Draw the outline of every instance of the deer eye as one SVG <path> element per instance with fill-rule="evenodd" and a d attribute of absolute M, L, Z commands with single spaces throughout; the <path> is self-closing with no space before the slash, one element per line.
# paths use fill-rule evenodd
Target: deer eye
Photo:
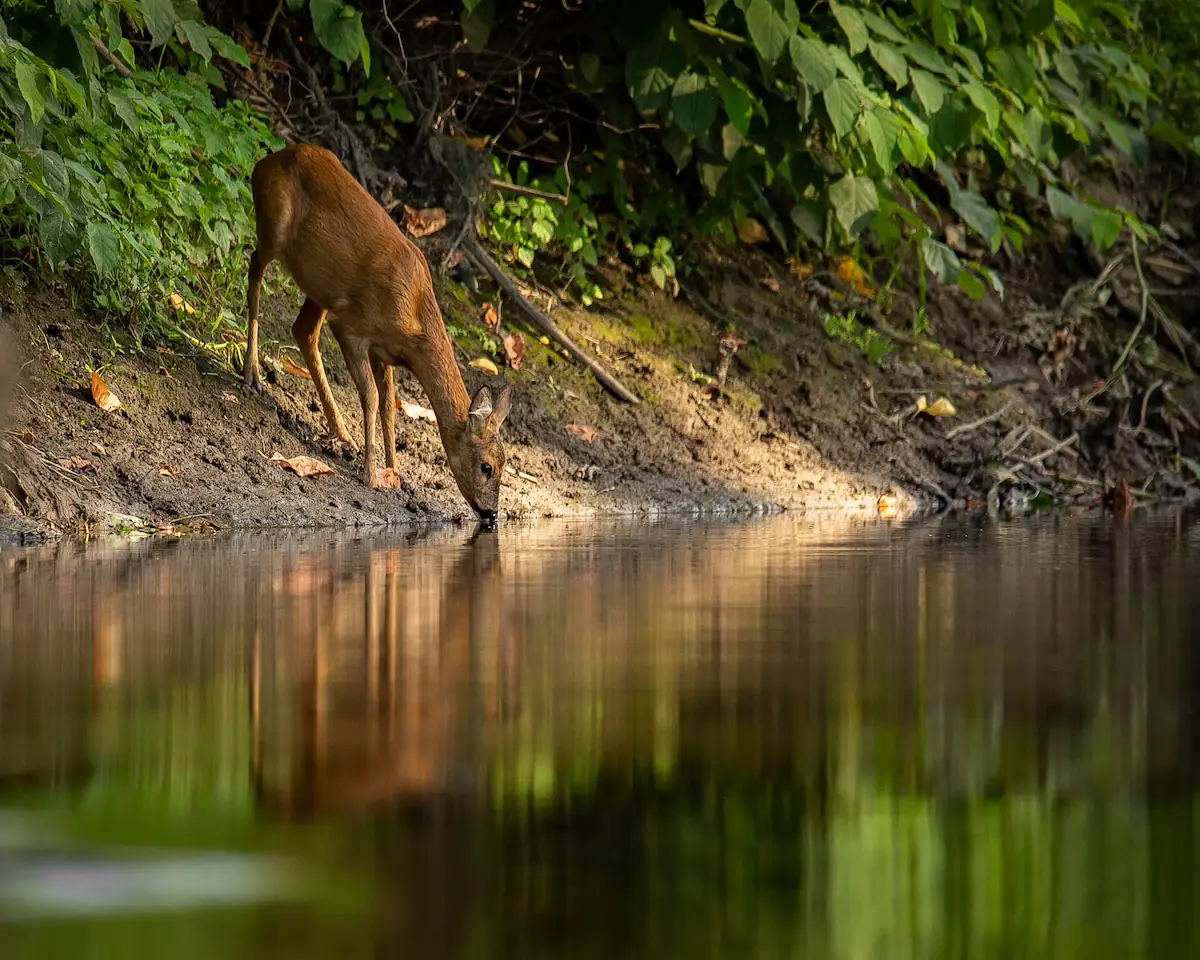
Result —
<path fill-rule="evenodd" d="M 489 463 L 485 462 L 481 462 L 480 469 L 484 476 L 490 478 L 493 473 L 493 466 Z"/>

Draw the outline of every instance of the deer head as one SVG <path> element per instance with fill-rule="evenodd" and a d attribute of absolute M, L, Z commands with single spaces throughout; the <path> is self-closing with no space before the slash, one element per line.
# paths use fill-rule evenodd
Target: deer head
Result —
<path fill-rule="evenodd" d="M 464 497 L 482 520 L 494 520 L 497 513 L 501 480 L 505 465 L 505 452 L 500 436 L 500 429 L 511 408 L 511 386 L 504 386 L 494 406 L 489 388 L 480 387 L 472 399 L 466 422 L 459 427 L 457 434 L 446 446 L 450 469 Z"/>

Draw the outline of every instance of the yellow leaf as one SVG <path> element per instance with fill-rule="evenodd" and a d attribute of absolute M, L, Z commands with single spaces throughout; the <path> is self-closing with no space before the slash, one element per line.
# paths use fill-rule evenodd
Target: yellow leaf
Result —
<path fill-rule="evenodd" d="M 944 397 L 939 397 L 923 411 L 928 415 L 938 417 L 947 417 L 956 415 L 956 410 L 952 403 Z"/>
<path fill-rule="evenodd" d="M 482 370 L 493 376 L 498 375 L 498 369 L 495 363 L 487 357 L 481 357 L 469 362 L 469 367 Z"/>
<path fill-rule="evenodd" d="M 927 398 L 923 395 L 917 398 L 916 403 L 916 412 L 918 413 L 922 412 L 927 408 L 928 404 Z"/>
<path fill-rule="evenodd" d="M 759 222 L 751 217 L 743 219 L 734 219 L 733 224 L 736 235 L 741 243 L 749 245 L 765 243 L 769 238 L 765 227 Z"/>
<path fill-rule="evenodd" d="M 436 423 L 436 416 L 433 411 L 418 404 L 398 399 L 397 402 L 397 407 L 403 411 L 407 417 L 414 419 L 425 419 L 430 421 Z"/>
<path fill-rule="evenodd" d="M 177 310 L 182 310 L 184 302 L 182 297 L 177 293 L 174 292 L 169 295 L 168 300 L 172 307 Z"/>

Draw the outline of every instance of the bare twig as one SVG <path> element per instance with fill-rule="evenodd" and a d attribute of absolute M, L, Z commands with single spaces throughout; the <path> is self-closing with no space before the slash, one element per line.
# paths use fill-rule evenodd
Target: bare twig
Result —
<path fill-rule="evenodd" d="M 467 253 L 480 269 L 486 271 L 501 288 L 524 312 L 535 324 L 579 361 L 588 368 L 602 385 L 620 399 L 632 404 L 637 404 L 641 401 L 585 351 L 577 345 L 544 313 L 532 304 L 517 288 L 515 284 L 495 261 L 473 237 L 468 237 L 464 245 Z"/>
<path fill-rule="evenodd" d="M 1028 462 L 1035 463 L 1040 463 L 1051 456 L 1061 452 L 1066 448 L 1077 442 L 1079 438 L 1077 433 L 1073 433 L 1067 438 L 1057 443 L 1052 447 L 1030 458 Z"/>
<path fill-rule="evenodd" d="M 277 20 L 284 6 L 285 0 L 278 0 L 276 7 L 271 15 L 264 32 L 261 44 L 263 55 L 260 61 L 257 73 L 260 78 L 264 72 L 268 57 L 267 56 L 270 38 Z"/>
<path fill-rule="evenodd" d="M 999 459 L 1003 460 L 1012 456 L 1020 448 L 1031 432 L 1031 428 L 1027 426 L 1020 429 L 1017 434 L 1006 448 L 1001 449 L 998 454 Z"/>
<path fill-rule="evenodd" d="M 1140 316 L 1138 322 L 1120 354 L 1109 376 L 1101 385 L 1082 397 L 1078 405 L 1082 407 L 1110 388 L 1117 380 L 1135 344 L 1141 333 L 1147 319 L 1150 297 L 1139 257 L 1136 237 L 1131 236 L 1130 240 L 1133 260 L 1141 288 L 1141 299 Z"/>
<path fill-rule="evenodd" d="M 1151 383 L 1146 390 L 1141 404 L 1139 421 L 1137 426 L 1134 430 L 1134 436 L 1139 434 L 1144 430 L 1147 414 L 1148 404 L 1154 392 L 1163 386 L 1165 381 L 1160 378 Z"/>
<path fill-rule="evenodd" d="M 997 410 L 981 418 L 948 431 L 945 435 L 945 440 L 952 440 L 961 435 L 967 434 L 999 419 L 1014 405 L 1014 401 L 1009 401 Z"/>
<path fill-rule="evenodd" d="M 566 205 L 567 197 L 561 194 L 542 191 L 496 179 L 490 179 L 489 184 L 495 189 L 526 196 L 544 199 Z"/>

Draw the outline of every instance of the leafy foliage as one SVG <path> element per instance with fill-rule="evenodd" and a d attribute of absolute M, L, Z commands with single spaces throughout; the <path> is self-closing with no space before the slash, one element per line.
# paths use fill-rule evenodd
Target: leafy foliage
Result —
<path fill-rule="evenodd" d="M 255 161 L 276 142 L 263 123 L 244 102 L 215 106 L 208 84 L 221 82 L 212 60 L 219 56 L 248 66 L 246 52 L 225 35 L 203 23 L 195 4 L 165 0 L 129 0 L 120 4 L 75 0 L 57 3 L 48 23 L 45 4 L 8 3 L 0 27 L 0 225 L 7 248 L 26 262 L 42 259 L 51 268 L 67 267 L 89 277 L 93 304 L 106 313 L 166 312 L 169 294 L 182 289 L 207 306 L 211 322 L 237 325 L 232 314 L 212 306 L 245 272 L 240 248 L 252 236 L 248 180 Z M 140 67 L 133 42 L 157 52 L 154 69 Z M 122 66 L 100 59 L 97 40 Z"/>

